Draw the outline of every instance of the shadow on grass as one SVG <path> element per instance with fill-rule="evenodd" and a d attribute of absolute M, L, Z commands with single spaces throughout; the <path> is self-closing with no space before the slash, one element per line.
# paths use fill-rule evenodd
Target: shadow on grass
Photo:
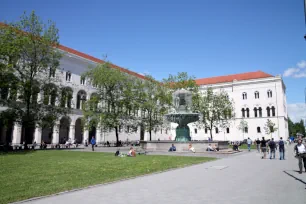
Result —
<path fill-rule="evenodd" d="M 284 173 L 298 181 L 306 185 L 306 182 L 301 179 L 298 178 L 291 174 L 286 171 L 283 171 Z M 296 171 L 294 172 L 298 172 L 300 171 Z M 305 189 L 306 189 L 306 188 L 305 187 Z"/>

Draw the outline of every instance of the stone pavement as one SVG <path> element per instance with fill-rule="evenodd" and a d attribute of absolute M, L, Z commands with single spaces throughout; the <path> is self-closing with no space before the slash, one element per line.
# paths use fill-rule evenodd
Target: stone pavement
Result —
<path fill-rule="evenodd" d="M 161 173 L 144 176 L 132 179 L 94 187 L 31 201 L 28 203 L 51 204 L 83 203 L 90 204 L 104 203 L 117 204 L 127 203 L 140 204 L 150 204 L 169 203 L 184 204 L 188 203 L 203 204 L 203 203 L 216 204 L 302 204 L 306 203 L 306 173 L 299 175 L 296 171 L 298 166 L 297 161 L 293 156 L 292 145 L 287 152 L 285 161 L 264 159 L 260 159 L 260 154 L 254 151 L 241 154 L 232 157 L 228 157 L 215 161 Z"/>

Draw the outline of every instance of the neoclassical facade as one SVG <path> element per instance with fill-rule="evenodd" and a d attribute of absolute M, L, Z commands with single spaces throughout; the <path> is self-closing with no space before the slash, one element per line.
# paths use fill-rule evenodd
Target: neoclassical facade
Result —
<path fill-rule="evenodd" d="M 259 71 L 247 73 L 200 79 L 195 80 L 199 86 L 201 91 L 205 91 L 209 86 L 216 92 L 223 90 L 227 92 L 229 96 L 234 102 L 234 118 L 228 127 L 223 129 L 217 128 L 213 129 L 213 138 L 216 140 L 221 140 L 240 141 L 249 137 L 253 140 L 263 137 L 271 139 L 271 135 L 267 135 L 264 128 L 268 118 L 276 125 L 277 131 L 272 134 L 272 137 L 279 141 L 279 137 L 288 138 L 288 118 L 286 96 L 286 88 L 281 77 L 279 76 L 275 76 Z M 199 129 L 194 125 L 190 125 L 190 129 L 192 130 L 192 140 L 201 140 L 206 139 L 211 135 L 208 129 Z M 238 129 L 241 120 L 247 121 L 248 125 L 244 132 Z"/>
<path fill-rule="evenodd" d="M 272 135 L 277 140 L 281 137 L 288 138 L 288 128 L 285 86 L 280 76 L 273 76 L 259 71 L 249 73 L 201 79 L 195 80 L 199 86 L 201 91 L 205 91 L 208 87 L 212 87 L 216 91 L 225 90 L 235 102 L 235 117 L 228 128 L 222 130 L 216 129 L 213 133 L 214 140 L 241 140 L 249 137 L 253 139 L 260 137 L 265 136 L 264 125 L 269 117 L 277 126 L 278 130 Z M 54 105 L 59 105 L 72 108 L 72 112 L 67 116 L 58 119 L 56 125 L 52 128 L 43 128 L 37 127 L 24 133 L 20 124 L 11 122 L 5 127 L 0 120 L 0 144 L 8 142 L 17 145 L 24 142 L 24 134 L 32 134 L 32 139 L 28 143 L 35 142 L 39 144 L 43 141 L 50 144 L 55 144 L 62 143 L 69 138 L 73 140 L 76 139 L 78 143 L 84 143 L 85 140 L 89 140 L 92 136 L 96 137 L 97 143 L 102 143 L 106 141 L 115 141 L 115 134 L 112 130 L 105 132 L 100 128 L 96 127 L 89 130 L 82 128 L 81 122 L 82 116 L 82 104 L 95 94 L 96 90 L 93 85 L 81 76 L 90 66 L 94 66 L 104 61 L 64 46 L 59 46 L 59 50 L 63 53 L 59 69 L 54 73 L 50 73 L 51 77 L 58 77 L 62 87 L 65 87 L 67 96 L 65 101 L 58 102 L 52 93 L 47 94 L 39 93 L 38 98 L 43 99 L 44 103 Z M 140 128 L 135 132 L 127 132 L 120 128 L 119 138 L 123 141 L 130 140 L 149 139 L 149 134 Z M 175 140 L 175 124 L 171 124 L 171 129 L 156 129 L 152 134 L 152 140 Z M 194 124 L 189 124 L 192 140 L 206 140 L 209 136 L 209 131 L 197 128 Z M 243 118 L 248 122 L 248 127 L 244 135 L 237 127 Z M 142 75 L 114 65 L 113 66 L 124 72 L 138 78 L 145 79 Z M 6 108 L 0 107 L 0 111 Z"/>

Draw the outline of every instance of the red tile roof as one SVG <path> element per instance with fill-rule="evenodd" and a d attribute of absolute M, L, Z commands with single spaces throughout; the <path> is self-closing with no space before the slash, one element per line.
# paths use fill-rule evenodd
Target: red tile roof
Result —
<path fill-rule="evenodd" d="M 89 55 L 67 47 L 62 45 L 59 45 L 58 48 L 59 49 L 61 50 L 75 55 L 86 59 L 97 63 L 104 63 L 106 62 L 102 60 Z M 118 66 L 113 64 L 111 64 L 112 67 L 121 70 L 123 72 L 124 72 L 137 77 L 143 79 L 145 79 L 145 76 L 142 75 L 137 73 L 124 68 Z"/>
<path fill-rule="evenodd" d="M 102 60 L 89 55 L 78 51 L 68 47 L 61 45 L 60 44 L 57 48 L 61 50 L 78 56 L 89 60 L 98 63 L 104 63 L 106 62 Z M 145 79 L 145 76 L 142 75 L 124 68 L 118 66 L 113 64 L 111 64 L 111 67 L 114 68 L 121 70 L 121 71 L 137 77 L 143 79 Z M 2 22 L 0 22 L 0 27 L 4 27 L 8 26 L 8 25 Z"/>
<path fill-rule="evenodd" d="M 235 80 L 240 81 L 244 80 L 257 79 L 262 78 L 273 77 L 272 75 L 265 73 L 261 71 L 257 71 L 255 72 L 250 72 L 238 74 L 229 75 L 225 76 L 221 76 L 208 78 L 197 79 L 195 80 L 198 85 L 202 85 L 215 84 L 222 83 L 231 82 Z"/>

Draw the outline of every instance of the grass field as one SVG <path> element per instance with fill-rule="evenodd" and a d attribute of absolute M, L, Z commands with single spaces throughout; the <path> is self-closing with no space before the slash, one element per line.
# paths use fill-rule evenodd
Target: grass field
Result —
<path fill-rule="evenodd" d="M 0 203 L 6 203 L 59 192 L 92 185 L 104 183 L 126 178 L 142 175 L 174 168 L 183 167 L 188 165 L 200 163 L 213 160 L 213 158 L 198 157 L 154 156 L 149 156 L 141 155 L 134 158 L 128 157 L 116 157 L 111 153 L 100 153 L 54 150 L 50 151 L 36 151 L 12 153 L 0 155 Z"/>

